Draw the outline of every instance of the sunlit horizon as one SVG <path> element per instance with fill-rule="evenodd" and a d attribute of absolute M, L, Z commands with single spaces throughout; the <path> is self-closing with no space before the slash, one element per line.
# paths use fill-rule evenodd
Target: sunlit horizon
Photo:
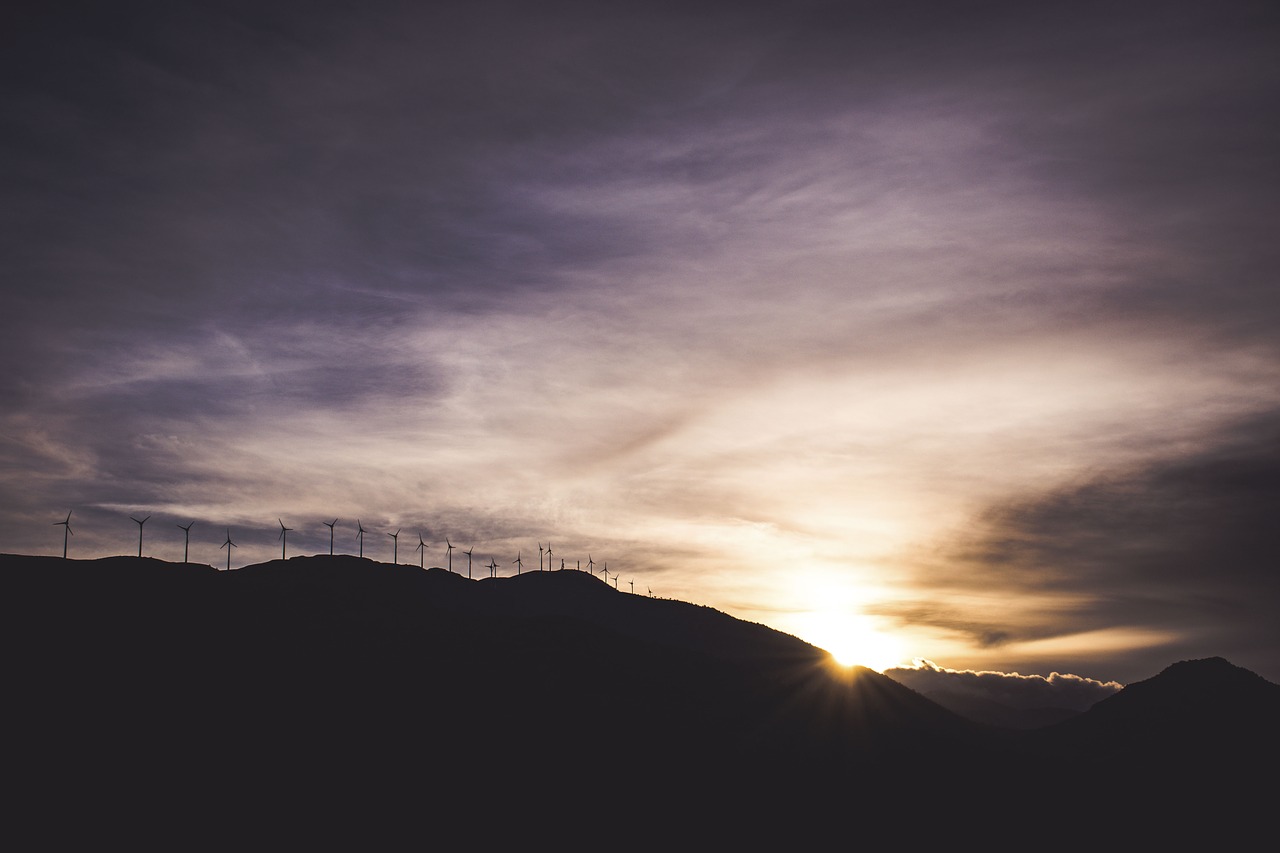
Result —
<path fill-rule="evenodd" d="M 190 521 L 192 559 L 221 566 L 230 528 L 239 565 L 278 557 L 277 517 L 291 527 L 290 552 L 327 553 L 326 520 L 339 519 L 335 549 L 355 554 L 354 520 L 369 528 L 364 555 L 389 561 L 396 528 L 430 540 L 427 563 L 442 566 L 445 536 L 511 572 L 551 540 L 558 560 L 608 562 L 620 589 L 695 602 L 802 637 L 872 669 L 919 656 L 960 668 L 1066 672 L 1130 682 L 1177 660 L 1219 655 L 1280 681 L 1276 520 L 1280 497 L 1280 302 L 1276 281 L 1275 66 L 1270 13 L 1253 4 L 1162 10 L 1017 4 L 974 11 L 876 4 L 517 6 L 403 3 L 377 10 L 203 4 L 155 13 L 71 16 L 35 7 L 12 21 L 2 182 L 12 223 L 0 232 L 7 268 L 0 364 L 0 549 L 33 554 L 61 553 L 60 521 L 72 510 L 72 556 L 137 553 L 133 515 L 151 513 L 144 554 L 177 559 Z"/>

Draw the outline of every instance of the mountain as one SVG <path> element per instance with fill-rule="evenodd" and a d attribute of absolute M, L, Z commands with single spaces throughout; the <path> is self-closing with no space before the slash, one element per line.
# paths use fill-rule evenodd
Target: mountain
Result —
<path fill-rule="evenodd" d="M 826 653 L 798 639 L 694 604 L 628 595 L 584 573 L 565 571 L 472 581 L 440 569 L 393 566 L 351 557 L 301 557 L 221 572 L 210 567 L 122 557 L 86 561 L 0 556 L 0 624 L 9 661 L 10 724 L 26 734 L 9 765 L 40 786 L 114 793 L 121 767 L 136 775 L 140 798 L 178 808 L 169 795 L 181 790 L 202 803 L 230 795 L 300 808 L 338 793 L 345 799 L 472 804 L 482 791 L 505 792 L 539 816 L 563 797 L 632 795 L 672 815 L 695 803 L 699 815 L 730 815 L 752 801 L 761 820 L 785 801 L 807 809 L 813 788 L 858 798 L 881 786 L 879 776 L 852 774 L 851 767 L 911 766 L 931 755 L 972 750 L 977 727 L 870 669 L 834 669 Z"/>
<path fill-rule="evenodd" d="M 1213 762 L 1232 754 L 1244 752 L 1275 756 L 1280 745 L 1276 725 L 1280 718 L 1280 687 L 1219 657 L 1177 662 L 1150 679 L 1133 683 L 1080 715 L 1041 732 L 1039 737 L 1057 751 L 1096 752 L 1148 761 Z"/>
<path fill-rule="evenodd" d="M 1038 729 L 1076 716 L 1082 712 L 1069 708 L 1049 707 L 1019 708 L 991 699 L 959 691 L 939 689 L 921 691 L 923 695 L 945 708 L 965 718 L 991 726 L 1021 730 Z"/>
<path fill-rule="evenodd" d="M 679 732 L 697 731 L 699 742 L 737 749 L 748 740 L 764 751 L 789 738 L 788 722 L 832 729 L 821 750 L 882 751 L 898 736 L 904 749 L 939 732 L 962 734 L 969 724 L 877 673 L 862 668 L 838 682 L 826 653 L 796 638 L 701 606 L 622 593 L 583 572 L 551 572 L 473 581 L 437 568 L 425 571 L 350 557 L 293 558 L 222 573 L 207 567 L 121 557 L 90 561 L 5 557 L 6 630 L 25 638 L 32 675 L 73 672 L 90 683 L 110 671 L 109 690 L 127 681 L 138 692 L 160 689 L 170 697 L 191 671 L 227 682 L 224 697 L 253 687 L 257 702 L 293 706 L 317 687 L 349 679 L 369 694 L 387 694 L 388 704 L 422 702 L 424 719 L 505 721 L 532 720 L 551 727 L 581 708 L 584 720 L 612 717 L 612 726 L 680 720 Z M 799 690 L 834 691 L 821 720 L 792 694 Z M 858 703 L 858 712 L 846 720 L 839 703 Z M 640 731 L 629 737 L 654 739 Z"/>
<path fill-rule="evenodd" d="M 1271 730 L 1271 684 L 1212 667 L 1170 671 L 1126 689 L 1076 720 L 1023 735 L 976 725 L 871 669 L 835 667 L 824 652 L 796 638 L 693 604 L 631 595 L 573 570 L 470 581 L 457 574 L 340 556 L 293 558 L 222 573 L 210 567 L 122 557 L 85 561 L 0 555 L 0 638 L 6 651 L 7 774 L 29 796 L 14 809 L 44 816 L 43 832 L 90 823 L 101 833 L 162 832 L 161 843 L 208 837 L 237 844 L 261 821 L 286 844 L 346 839 L 367 847 L 381 831 L 418 839 L 460 832 L 470 846 L 545 838 L 611 848 L 647 838 L 659 843 L 796 845 L 868 819 L 908 840 L 948 836 L 954 823 L 999 807 L 1005 826 L 1052 820 L 1059 808 L 1108 810 L 1085 782 L 1100 761 L 1122 755 L 1132 720 L 1180 714 L 1191 694 L 1221 701 L 1221 715 L 1185 718 L 1182 737 L 1210 737 L 1231 718 L 1247 731 Z M 1240 708 L 1261 702 L 1258 715 Z"/>

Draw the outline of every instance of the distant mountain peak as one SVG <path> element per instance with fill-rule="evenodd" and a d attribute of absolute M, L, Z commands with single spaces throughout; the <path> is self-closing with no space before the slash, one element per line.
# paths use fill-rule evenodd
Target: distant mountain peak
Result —
<path fill-rule="evenodd" d="M 1220 656 L 1206 658 L 1178 661 L 1165 668 L 1157 677 L 1166 675 L 1184 677 L 1188 676 L 1201 677 L 1231 673 L 1247 673 L 1254 675 L 1251 671 L 1237 666 Z"/>
<path fill-rule="evenodd" d="M 1151 678 L 1134 683 L 1094 705 L 1088 712 L 1045 730 L 1046 734 L 1078 749 L 1086 744 L 1113 755 L 1127 755 L 1145 760 L 1220 762 L 1246 752 L 1275 756 L 1277 748 L 1274 721 L 1280 718 L 1280 686 L 1220 657 L 1175 662 Z"/>
<path fill-rule="evenodd" d="M 1201 693 L 1209 693 L 1224 700 L 1234 693 L 1255 691 L 1264 694 L 1280 694 L 1280 686 L 1270 683 L 1252 671 L 1235 665 L 1220 656 L 1200 659 L 1183 660 L 1170 665 L 1152 678 L 1131 684 L 1119 693 L 1100 704 L 1119 699 L 1126 694 L 1132 699 L 1133 695 L 1151 693 L 1165 699 L 1181 697 L 1184 701 Z"/>

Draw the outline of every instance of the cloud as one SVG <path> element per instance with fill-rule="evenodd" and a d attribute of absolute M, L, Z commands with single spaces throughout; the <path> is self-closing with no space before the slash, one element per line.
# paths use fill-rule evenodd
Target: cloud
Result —
<path fill-rule="evenodd" d="M 1216 651 L 1247 667 L 1260 667 L 1270 676 L 1269 652 L 1280 640 L 1272 614 L 1280 604 L 1280 583 L 1272 569 L 1280 558 L 1280 544 L 1270 532 L 1280 505 L 1280 411 L 1274 410 L 1231 423 L 1203 441 L 1128 468 L 1095 473 L 1060 488 L 994 504 L 970 527 L 940 547 L 937 568 L 953 591 L 946 604 L 899 604 L 883 609 L 900 619 L 969 635 L 981 647 L 997 636 L 1005 646 L 1036 643 L 1061 655 L 1074 645 L 1090 666 L 1113 666 L 1105 660 L 1125 655 L 1150 667 Z M 1112 650 L 1100 641 L 1088 650 L 1074 638 L 1092 633 L 1115 638 Z M 1000 612 L 1004 600 L 1022 601 L 1017 613 Z M 1019 655 L 1017 648 L 1005 648 L 1006 655 Z"/>
<path fill-rule="evenodd" d="M 957 670 L 941 667 L 931 661 L 919 660 L 914 667 L 900 667 L 886 670 L 884 674 L 922 694 L 945 693 L 968 698 L 983 699 L 1014 709 L 1027 710 L 1059 708 L 1083 711 L 1121 689 L 1123 685 L 1117 682 L 1105 682 L 1077 675 L 1052 672 L 1048 676 L 990 671 Z"/>
<path fill-rule="evenodd" d="M 1265 602 L 1271 584 L 1252 569 L 1223 569 L 1221 588 L 1162 545 L 1155 504 L 1180 523 L 1168 538 L 1206 556 L 1223 529 L 1265 556 L 1242 487 L 1177 467 L 1231 444 L 1231 428 L 1276 407 L 1275 215 L 1273 9 L 1244 2 L 1222 12 L 1187 6 L 876 5 L 777 4 L 389 4 L 358 12 L 330 4 L 121 4 L 72 16 L 33 6 L 18 16 L 2 73 L 5 307 L 0 345 L 0 535 L 17 550 L 45 551 L 47 525 L 75 506 L 80 553 L 127 551 L 132 533 L 118 512 L 153 510 L 177 524 L 198 516 L 214 557 L 226 524 L 245 528 L 238 560 L 271 556 L 277 515 L 451 531 L 511 553 L 553 533 L 564 546 L 663 577 L 660 591 L 760 613 L 812 605 L 811 577 L 862 589 L 854 615 L 892 614 L 935 661 L 954 653 L 1022 656 L 1035 665 L 1069 641 L 1106 667 L 1105 648 L 1171 650 L 1170 635 L 1212 637 L 1210 610 L 1229 618 L 1255 580 Z M 290 545 L 325 548 L 328 530 L 298 523 Z M 1238 464 L 1268 464 L 1255 447 Z"/>

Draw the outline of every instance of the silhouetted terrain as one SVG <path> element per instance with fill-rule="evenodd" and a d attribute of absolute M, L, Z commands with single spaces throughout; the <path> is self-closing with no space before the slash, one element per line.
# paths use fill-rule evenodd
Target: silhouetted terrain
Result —
<path fill-rule="evenodd" d="M 1048 707 L 1018 708 L 990 699 L 955 691 L 935 690 L 921 693 L 929 699 L 961 716 L 974 721 L 998 727 L 1023 730 L 1040 728 L 1067 720 L 1083 713 L 1070 708 Z"/>
<path fill-rule="evenodd" d="M 1102 752 L 1120 760 L 1179 765 L 1213 762 L 1223 756 L 1237 755 L 1241 765 L 1275 758 L 1280 742 L 1280 687 L 1219 657 L 1175 663 L 1155 677 L 1128 685 L 1125 689 L 1093 706 L 1087 713 L 1034 733 L 1033 740 L 1058 754 Z"/>
<path fill-rule="evenodd" d="M 1 556 L 0 615 L 3 619 L 10 777 L 26 794 L 24 807 L 56 812 L 44 831 L 73 830 L 86 820 L 113 826 L 112 833 L 154 831 L 236 840 L 260 823 L 287 843 L 349 831 L 362 843 L 379 833 L 460 834 L 470 839 L 574 838 L 608 847 L 634 833 L 709 833 L 704 840 L 794 838 L 873 818 L 911 837 L 945 833 L 952 821 L 996 811 L 1008 827 L 1086 808 L 1094 815 L 1144 812 L 1109 800 L 1117 764 L 1128 761 L 1125 786 L 1167 781 L 1170 766 L 1152 756 L 1175 756 L 1192 775 L 1179 791 L 1208 798 L 1237 762 L 1274 767 L 1279 687 L 1221 661 L 1188 662 L 1126 689 L 1078 718 L 1026 735 L 976 725 L 872 670 L 832 668 L 825 653 L 796 638 L 697 605 L 625 594 L 584 573 L 565 571 L 472 581 L 443 570 L 388 565 L 351 557 L 292 558 L 232 571 L 124 557 L 87 561 Z"/>

